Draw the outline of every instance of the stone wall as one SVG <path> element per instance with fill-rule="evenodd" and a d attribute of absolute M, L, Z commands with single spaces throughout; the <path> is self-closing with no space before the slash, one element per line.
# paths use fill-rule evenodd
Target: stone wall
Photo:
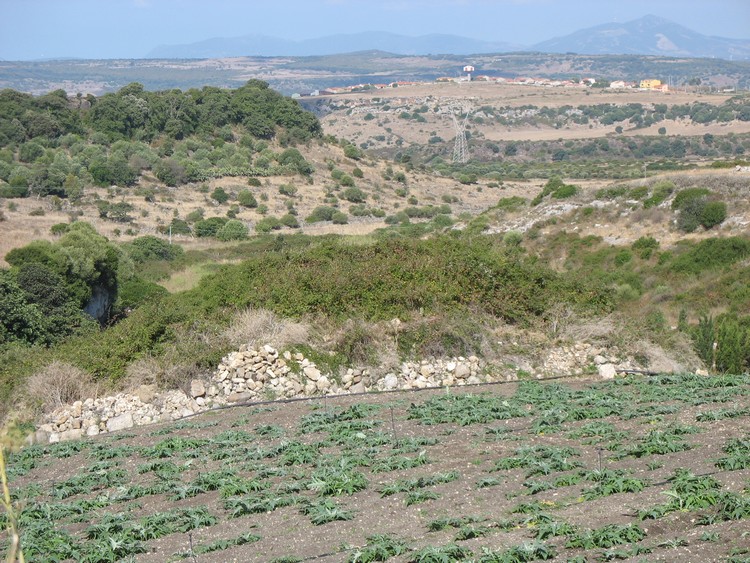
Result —
<path fill-rule="evenodd" d="M 143 386 L 134 393 L 124 393 L 96 399 L 91 398 L 64 406 L 45 416 L 33 440 L 43 442 L 55 442 L 95 435 L 152 423 L 176 420 L 225 405 L 278 399 L 410 389 L 485 383 L 516 380 L 521 376 L 539 378 L 549 375 L 566 375 L 596 374 L 605 378 L 613 377 L 617 371 L 637 368 L 631 360 L 622 360 L 602 350 L 582 343 L 571 346 L 550 349 L 537 365 L 525 364 L 521 367 L 508 364 L 502 367 L 486 365 L 476 356 L 426 360 L 402 363 L 399 370 L 375 376 L 369 369 L 348 369 L 342 376 L 324 373 L 312 362 L 299 353 L 280 353 L 269 344 L 258 350 L 242 347 L 224 358 L 209 381 L 193 380 L 188 391 L 174 390 L 160 392 L 153 386 Z"/>

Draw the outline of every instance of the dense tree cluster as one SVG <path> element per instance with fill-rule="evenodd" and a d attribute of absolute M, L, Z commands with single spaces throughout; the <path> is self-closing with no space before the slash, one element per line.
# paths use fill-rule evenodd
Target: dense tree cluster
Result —
<path fill-rule="evenodd" d="M 76 198 L 87 185 L 133 185 L 143 171 L 150 171 L 161 181 L 170 186 L 214 177 L 279 173 L 310 174 L 310 166 L 298 151 L 276 154 L 268 148 L 267 141 L 276 137 L 286 146 L 306 142 L 321 135 L 321 126 L 314 115 L 302 109 L 297 102 L 270 89 L 264 81 L 252 80 L 235 90 L 210 87 L 199 89 L 148 92 L 141 84 L 133 83 L 116 92 L 99 97 L 71 98 L 62 90 L 38 97 L 7 89 L 0 91 L 0 197 L 22 197 L 32 194 Z"/>
<path fill-rule="evenodd" d="M 95 330 L 101 325 L 106 325 L 125 308 L 143 303 L 150 296 L 159 292 L 155 286 L 135 276 L 135 265 L 153 261 L 173 261 L 182 257 L 182 248 L 152 236 L 140 237 L 120 246 L 111 243 L 88 223 L 76 222 L 66 226 L 65 232 L 56 243 L 39 240 L 9 252 L 4 259 L 12 266 L 8 269 L 0 269 L 0 345 L 14 342 L 25 344 L 52 345 L 74 334 Z"/>

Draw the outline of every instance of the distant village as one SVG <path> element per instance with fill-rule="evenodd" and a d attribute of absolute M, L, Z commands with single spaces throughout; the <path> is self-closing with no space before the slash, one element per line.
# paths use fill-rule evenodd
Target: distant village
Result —
<path fill-rule="evenodd" d="M 558 80 L 554 79 L 525 77 L 509 78 L 484 75 L 473 75 L 474 66 L 465 66 L 463 70 L 465 74 L 458 77 L 450 77 L 446 76 L 435 79 L 434 83 L 450 83 L 483 82 L 507 85 L 515 85 L 572 88 L 592 88 L 598 81 L 593 78 L 584 78 L 580 80 Z M 385 89 L 427 85 L 434 82 L 396 81 L 396 82 L 376 84 L 360 84 L 348 86 L 333 87 L 317 90 L 304 94 L 297 93 L 292 95 L 293 98 L 335 95 Z M 620 80 L 611 81 L 605 88 L 610 89 L 633 89 L 668 92 L 670 86 L 658 79 L 649 78 L 636 82 L 628 82 Z"/>

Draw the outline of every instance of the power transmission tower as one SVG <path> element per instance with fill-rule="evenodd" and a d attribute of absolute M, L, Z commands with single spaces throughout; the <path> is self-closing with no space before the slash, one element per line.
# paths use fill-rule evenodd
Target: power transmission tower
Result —
<path fill-rule="evenodd" d="M 463 120 L 461 121 L 457 118 L 455 112 L 452 116 L 456 133 L 453 156 L 453 164 L 465 164 L 469 159 L 469 154 L 468 143 L 466 137 L 466 128 L 471 112 L 470 109 Z"/>

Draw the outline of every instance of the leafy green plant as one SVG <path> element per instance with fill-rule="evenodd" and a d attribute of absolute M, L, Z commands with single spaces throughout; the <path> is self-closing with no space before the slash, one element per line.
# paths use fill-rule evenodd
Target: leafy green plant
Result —
<path fill-rule="evenodd" d="M 454 544 L 439 546 L 428 546 L 423 548 L 418 551 L 409 559 L 409 563 L 451 563 L 465 560 L 471 557 L 473 553 L 470 549 Z"/>
<path fill-rule="evenodd" d="M 364 547 L 358 548 L 351 554 L 347 560 L 348 563 L 368 563 L 376 561 L 385 561 L 393 557 L 406 553 L 408 549 L 406 542 L 395 537 L 385 534 L 378 534 L 367 537 L 367 543 Z"/>
<path fill-rule="evenodd" d="M 343 509 L 336 503 L 329 499 L 325 499 L 321 501 L 313 501 L 304 505 L 300 510 L 300 512 L 310 517 L 311 522 L 317 526 L 326 524 L 335 521 L 344 521 L 351 520 L 355 514 L 351 511 Z"/>
<path fill-rule="evenodd" d="M 613 524 L 597 529 L 581 531 L 569 537 L 565 547 L 589 549 L 600 548 L 608 548 L 619 545 L 638 542 L 645 538 L 646 534 L 639 526 L 630 524 L 626 525 L 621 525 Z"/>

